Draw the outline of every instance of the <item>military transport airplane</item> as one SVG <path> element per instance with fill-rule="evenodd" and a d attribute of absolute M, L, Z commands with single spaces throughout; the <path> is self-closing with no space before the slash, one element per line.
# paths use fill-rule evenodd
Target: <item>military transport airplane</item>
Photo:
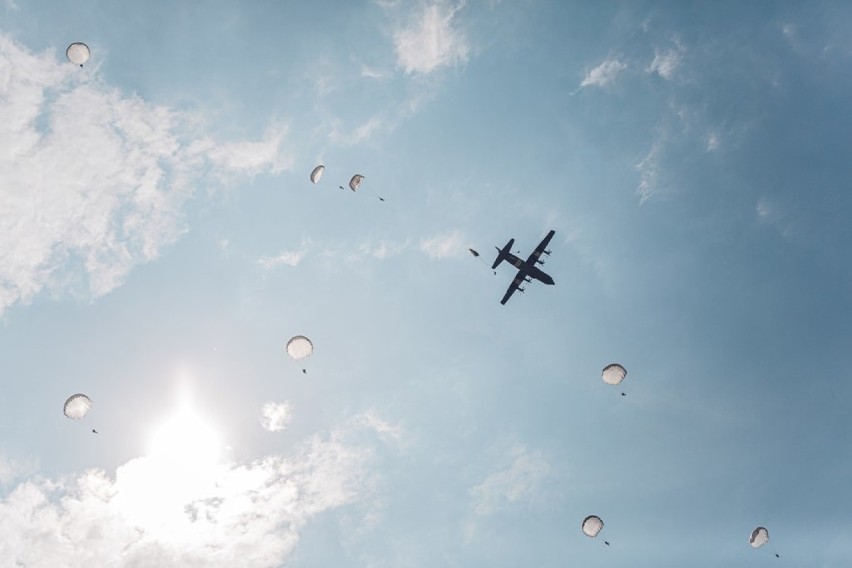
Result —
<path fill-rule="evenodd" d="M 512 254 L 511 249 L 514 243 L 514 237 L 504 246 L 502 250 L 497 247 L 498 255 L 492 267 L 493 270 L 505 259 L 518 268 L 518 272 L 500 303 L 504 305 L 516 290 L 524 292 L 525 288 L 520 285 L 525 282 L 532 282 L 533 278 L 549 285 L 555 284 L 552 277 L 541 270 L 537 265 L 543 265 L 544 261 L 538 259 L 542 254 L 549 255 L 551 251 L 545 250 L 556 231 L 551 230 L 525 261 Z"/>

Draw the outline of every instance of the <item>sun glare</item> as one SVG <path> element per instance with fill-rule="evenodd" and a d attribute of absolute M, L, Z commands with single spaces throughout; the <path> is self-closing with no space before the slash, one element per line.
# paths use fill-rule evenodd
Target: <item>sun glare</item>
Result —
<path fill-rule="evenodd" d="M 174 416 L 168 420 L 155 430 L 150 439 L 149 448 L 149 455 L 156 460 L 181 469 L 192 469 L 214 465 L 218 460 L 221 446 L 217 432 L 190 408 L 184 407 Z"/>
<path fill-rule="evenodd" d="M 218 432 L 193 407 L 185 397 L 176 412 L 154 429 L 149 437 L 147 455 L 131 461 L 117 471 L 118 500 L 122 512 L 131 523 L 162 539 L 188 542 L 201 537 L 199 530 L 188 511 L 192 511 L 192 503 L 214 495 L 217 481 L 225 466 L 220 463 L 220 454 L 223 447 Z"/>

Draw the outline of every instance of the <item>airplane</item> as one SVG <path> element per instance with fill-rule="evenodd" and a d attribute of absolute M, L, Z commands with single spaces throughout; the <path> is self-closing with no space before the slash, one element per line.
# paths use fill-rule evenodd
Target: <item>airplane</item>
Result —
<path fill-rule="evenodd" d="M 540 259 L 541 254 L 550 255 L 551 251 L 546 250 L 549 243 L 555 233 L 554 229 L 549 232 L 525 261 L 512 254 L 511 249 L 514 243 L 514 238 L 510 239 L 508 243 L 502 249 L 495 247 L 498 251 L 498 255 L 491 268 L 495 270 L 500 263 L 505 260 L 517 268 L 518 272 L 501 301 L 503 306 L 517 289 L 523 293 L 526 289 L 520 285 L 525 282 L 530 283 L 533 279 L 538 280 L 548 285 L 554 285 L 552 277 L 540 269 L 537 265 L 543 265 L 544 261 Z"/>

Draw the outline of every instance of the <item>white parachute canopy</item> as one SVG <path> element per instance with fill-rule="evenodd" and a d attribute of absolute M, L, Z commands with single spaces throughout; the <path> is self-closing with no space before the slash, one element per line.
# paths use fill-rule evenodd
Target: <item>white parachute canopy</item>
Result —
<path fill-rule="evenodd" d="M 310 175 L 311 182 L 315 184 L 319 182 L 323 174 L 324 170 L 324 165 L 320 164 L 313 169 Z"/>
<path fill-rule="evenodd" d="M 85 416 L 93 404 L 91 399 L 84 394 L 77 393 L 71 396 L 65 401 L 63 411 L 65 416 L 70 419 L 79 420 Z"/>
<path fill-rule="evenodd" d="M 626 369 L 621 364 L 610 364 L 603 368 L 601 377 L 604 382 L 610 385 L 618 385 L 623 381 L 627 373 Z"/>
<path fill-rule="evenodd" d="M 349 186 L 352 191 L 357 191 L 357 190 L 365 176 L 360 174 L 356 174 L 350 179 Z"/>
<path fill-rule="evenodd" d="M 764 545 L 769 541 L 769 537 L 768 530 L 763 527 L 757 527 L 751 534 L 749 538 L 749 544 L 754 548 L 758 548 Z"/>
<path fill-rule="evenodd" d="M 584 519 L 581 526 L 584 534 L 589 537 L 593 538 L 597 536 L 603 528 L 604 523 L 600 517 L 591 514 Z"/>
<path fill-rule="evenodd" d="M 306 336 L 298 335 L 291 338 L 286 345 L 286 350 L 289 356 L 294 360 L 301 360 L 311 355 L 313 351 L 313 344 Z"/>
<path fill-rule="evenodd" d="M 69 61 L 77 65 L 82 66 L 90 57 L 90 49 L 85 43 L 79 42 L 71 43 L 66 50 L 66 55 Z"/>

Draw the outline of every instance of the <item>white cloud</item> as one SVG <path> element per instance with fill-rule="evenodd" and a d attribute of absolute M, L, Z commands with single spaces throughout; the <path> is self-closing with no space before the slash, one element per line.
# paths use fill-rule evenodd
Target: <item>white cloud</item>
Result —
<path fill-rule="evenodd" d="M 35 465 L 31 462 L 12 459 L 0 453 L 0 487 L 8 485 L 19 478 L 31 474 L 35 469 Z"/>
<path fill-rule="evenodd" d="M 670 80 L 673 76 L 676 70 L 680 66 L 682 59 L 681 50 L 678 48 L 662 52 L 655 50 L 655 56 L 652 62 L 646 70 L 650 73 L 656 73 L 665 79 Z"/>
<path fill-rule="evenodd" d="M 58 61 L 52 54 L 36 55 L 0 34 L 0 170 L 0 312 L 15 302 L 28 302 L 43 289 L 100 296 L 120 285 L 133 266 L 152 260 L 185 231 L 182 215 L 184 203 L 194 195 L 194 182 L 208 173 L 219 177 L 228 172 L 251 174 L 264 170 L 279 171 L 287 162 L 280 149 L 283 131 L 270 130 L 261 142 L 217 143 L 207 138 L 185 146 L 181 141 L 191 118 L 125 94 L 104 84 L 95 72 Z"/>
<path fill-rule="evenodd" d="M 418 19 L 412 26 L 394 32 L 394 41 L 398 64 L 407 73 L 428 74 L 440 68 L 466 64 L 468 58 L 469 46 L 466 36 L 453 27 L 453 20 L 457 11 L 463 6 L 463 2 L 453 8 L 442 1 L 424 8 Z"/>
<path fill-rule="evenodd" d="M 263 428 L 271 432 L 281 431 L 287 427 L 292 419 L 292 413 L 291 408 L 288 402 L 276 403 L 271 401 L 264 404 L 261 410 L 261 423 Z"/>
<path fill-rule="evenodd" d="M 465 256 L 467 250 L 462 233 L 458 230 L 440 234 L 422 240 L 420 244 L 420 250 L 432 259 L 440 259 Z"/>
<path fill-rule="evenodd" d="M 263 257 L 258 260 L 258 264 L 267 270 L 284 264 L 295 268 L 305 256 L 305 252 L 301 250 L 297 251 L 282 251 L 279 255 L 271 257 Z"/>
<path fill-rule="evenodd" d="M 359 415 L 358 420 L 358 424 L 373 430 L 383 438 L 399 442 L 402 436 L 402 430 L 401 426 L 391 424 L 383 419 L 374 411 L 370 410 Z"/>
<path fill-rule="evenodd" d="M 345 256 L 346 260 L 351 261 L 357 261 L 368 257 L 383 260 L 399 254 L 408 246 L 408 242 L 397 243 L 381 240 L 376 243 L 364 243 L 359 246 L 358 250 Z M 332 251 L 327 251 L 327 256 L 335 256 L 338 254 Z"/>
<path fill-rule="evenodd" d="M 659 164 L 661 157 L 663 143 L 660 139 L 656 139 L 651 148 L 644 158 L 637 163 L 635 167 L 640 173 L 640 183 L 637 188 L 637 192 L 640 197 L 640 204 L 644 203 L 659 191 Z"/>
<path fill-rule="evenodd" d="M 288 456 L 269 456 L 244 464 L 226 464 L 207 471 L 198 479 L 186 479 L 177 486 L 169 481 L 173 473 L 154 458 L 136 458 L 118 468 L 114 480 L 101 470 L 91 470 L 75 476 L 53 480 L 40 478 L 21 483 L 0 501 L 0 553 L 5 565 L 39 567 L 131 566 L 140 567 L 171 566 L 223 567 L 244 566 L 271 567 L 284 564 L 299 542 L 301 530 L 317 515 L 345 505 L 354 504 L 372 493 L 375 482 L 370 466 L 375 452 L 367 442 L 355 438 L 359 431 L 349 429 L 314 437 Z"/>
<path fill-rule="evenodd" d="M 711 132 L 706 139 L 706 150 L 710 152 L 714 151 L 718 149 L 720 144 L 720 138 L 717 132 Z"/>
<path fill-rule="evenodd" d="M 550 474 L 550 465 L 541 452 L 537 451 L 530 451 L 524 447 L 516 447 L 509 454 L 511 462 L 508 466 L 486 476 L 484 480 L 470 490 L 475 513 L 479 515 L 488 515 L 509 505 L 526 501 L 531 501 L 538 492 L 542 482 Z"/>
<path fill-rule="evenodd" d="M 580 84 L 579 88 L 590 86 L 604 87 L 612 83 L 618 76 L 621 72 L 627 69 L 627 65 L 616 58 L 606 60 L 588 72 Z"/>
<path fill-rule="evenodd" d="M 363 141 L 369 139 L 372 134 L 385 124 L 384 117 L 380 114 L 376 114 L 360 125 L 351 130 L 343 130 L 336 126 L 334 128 L 329 135 L 329 138 L 336 143 L 343 145 L 353 145 Z"/>
<path fill-rule="evenodd" d="M 385 73 L 379 70 L 370 67 L 366 65 L 362 65 L 361 72 L 361 76 L 367 78 L 377 79 L 381 79 L 385 77 Z"/>

